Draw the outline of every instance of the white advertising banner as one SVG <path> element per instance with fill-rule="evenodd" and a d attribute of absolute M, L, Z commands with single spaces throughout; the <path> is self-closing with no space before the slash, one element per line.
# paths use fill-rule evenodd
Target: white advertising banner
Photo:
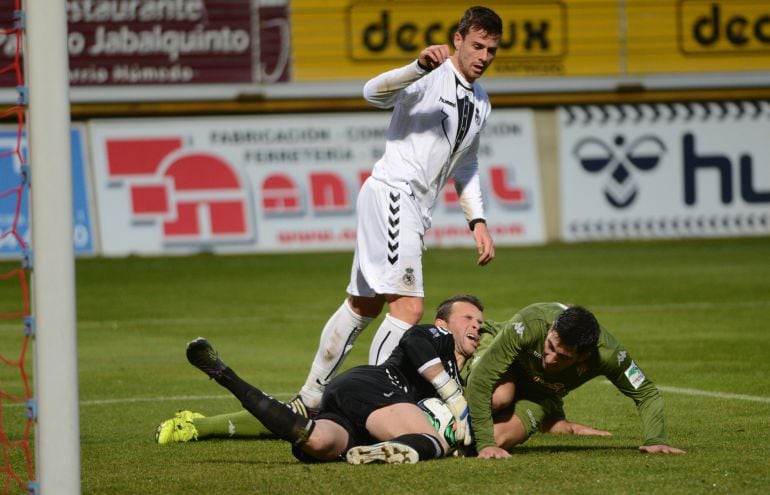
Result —
<path fill-rule="evenodd" d="M 192 253 L 202 251 L 227 252 L 272 252 L 337 250 L 353 250 L 355 237 L 355 203 L 358 189 L 383 151 L 389 116 L 387 112 L 219 118 L 92 121 L 90 125 L 94 179 L 104 255 Z M 545 243 L 533 118 L 531 111 L 494 111 L 481 142 L 480 168 L 488 221 L 497 245 Z M 453 187 L 447 187 L 435 210 L 433 226 L 425 238 L 428 247 L 473 246 L 473 242 Z"/>
<path fill-rule="evenodd" d="M 634 238 L 665 238 L 770 235 L 770 103 L 762 102 L 745 102 L 566 107 L 559 108 L 562 236 L 565 241 Z"/>

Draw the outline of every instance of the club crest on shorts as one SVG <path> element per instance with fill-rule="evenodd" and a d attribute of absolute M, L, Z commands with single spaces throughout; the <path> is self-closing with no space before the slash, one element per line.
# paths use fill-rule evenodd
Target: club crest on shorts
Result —
<path fill-rule="evenodd" d="M 407 286 L 412 286 L 415 284 L 415 280 L 414 269 L 412 268 L 406 268 L 404 274 L 402 278 L 403 283 Z"/>

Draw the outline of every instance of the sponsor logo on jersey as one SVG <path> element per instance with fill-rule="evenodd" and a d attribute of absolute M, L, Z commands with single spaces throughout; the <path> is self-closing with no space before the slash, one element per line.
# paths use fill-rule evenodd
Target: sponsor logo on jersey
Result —
<path fill-rule="evenodd" d="M 445 99 L 443 97 L 439 97 L 439 101 L 444 104 L 448 105 L 454 108 L 456 107 L 456 103 Z"/>
<path fill-rule="evenodd" d="M 554 383 L 545 381 L 542 377 L 536 375 L 532 375 L 532 380 L 539 385 L 544 387 L 550 390 L 556 394 L 560 396 L 566 395 L 567 392 L 565 384 L 558 382 Z"/>

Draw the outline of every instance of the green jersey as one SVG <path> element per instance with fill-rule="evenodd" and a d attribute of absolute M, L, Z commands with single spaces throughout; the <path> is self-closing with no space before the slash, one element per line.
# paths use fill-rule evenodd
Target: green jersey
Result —
<path fill-rule="evenodd" d="M 480 342 L 475 355 L 462 369 L 462 376 L 467 385 L 465 393 L 468 403 L 478 450 L 495 445 L 493 434 L 493 422 L 490 400 L 494 387 L 504 373 L 510 370 L 513 374 L 516 386 L 516 398 L 525 397 L 529 400 L 539 403 L 556 400 L 559 404 L 565 395 L 594 377 L 603 375 L 623 393 L 634 401 L 641 418 L 643 427 L 644 445 L 668 445 L 663 409 L 663 401 L 657 388 L 645 375 L 622 345 L 602 327 L 596 350 L 589 358 L 557 373 L 545 374 L 542 363 L 546 336 L 554 319 L 568 307 L 559 303 L 536 303 L 522 309 L 509 320 L 504 322 L 485 321 L 480 332 Z"/>

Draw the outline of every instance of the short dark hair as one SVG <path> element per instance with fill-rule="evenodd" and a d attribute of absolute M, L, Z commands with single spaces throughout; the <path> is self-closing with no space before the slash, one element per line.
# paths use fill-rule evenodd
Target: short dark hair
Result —
<path fill-rule="evenodd" d="M 440 319 L 447 321 L 451 312 L 453 304 L 456 302 L 466 302 L 471 304 L 483 312 L 484 308 L 480 299 L 475 296 L 467 294 L 458 294 L 460 295 L 455 295 L 441 302 L 438 307 L 436 313 L 436 319 Z"/>
<path fill-rule="evenodd" d="M 561 342 L 574 348 L 580 354 L 594 350 L 597 344 L 600 332 L 599 323 L 593 314 L 588 310 L 580 306 L 571 306 L 557 316 L 553 323 L 551 328 L 556 332 Z"/>
<path fill-rule="evenodd" d="M 464 38 L 472 28 L 483 30 L 489 36 L 500 36 L 502 33 L 502 21 L 496 12 L 486 7 L 480 6 L 474 6 L 469 8 L 465 11 L 463 16 L 460 20 L 457 27 L 457 32 Z"/>

